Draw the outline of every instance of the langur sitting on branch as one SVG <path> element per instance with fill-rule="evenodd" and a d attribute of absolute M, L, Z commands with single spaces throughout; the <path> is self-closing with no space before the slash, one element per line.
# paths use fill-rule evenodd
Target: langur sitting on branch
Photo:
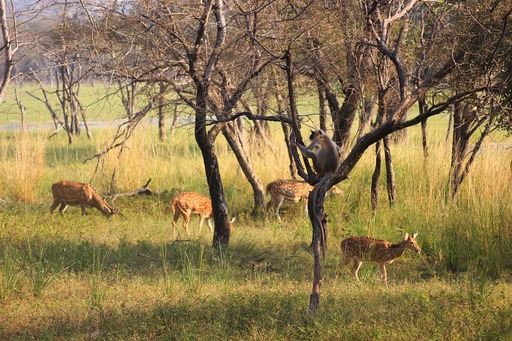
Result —
<path fill-rule="evenodd" d="M 307 148 L 299 143 L 297 145 L 305 157 L 312 159 L 314 168 L 317 174 L 321 176 L 334 173 L 340 164 L 341 160 L 341 151 L 339 147 L 322 129 L 316 131 L 312 131 L 310 137 L 311 142 Z"/>

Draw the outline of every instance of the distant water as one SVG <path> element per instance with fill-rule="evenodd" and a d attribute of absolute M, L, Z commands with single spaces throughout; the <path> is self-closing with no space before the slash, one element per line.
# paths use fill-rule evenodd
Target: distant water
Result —
<path fill-rule="evenodd" d="M 125 122 L 124 118 L 123 120 L 109 121 L 88 121 L 87 123 L 89 128 L 116 127 L 121 123 Z M 55 125 L 52 123 L 26 123 L 26 130 L 55 130 Z M 20 123 L 9 123 L 5 124 L 0 124 L 0 131 L 13 131 L 22 129 Z M 158 118 L 145 118 L 143 121 L 144 124 L 154 125 L 158 124 Z M 178 123 L 181 125 L 188 125 L 193 122 L 190 118 L 186 117 L 180 118 Z M 171 126 L 169 125 L 172 124 L 172 120 L 173 119 L 169 118 L 165 120 L 167 128 Z M 82 121 L 80 124 L 81 130 L 86 130 Z M 62 126 L 58 126 L 58 130 L 62 130 Z"/>

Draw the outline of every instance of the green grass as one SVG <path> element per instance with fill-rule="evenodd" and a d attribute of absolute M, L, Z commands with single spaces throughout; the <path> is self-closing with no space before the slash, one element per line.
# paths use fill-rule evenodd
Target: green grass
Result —
<path fill-rule="evenodd" d="M 46 132 L 36 131 L 26 134 L 10 131 L 0 133 L 0 198 L 7 202 L 0 205 L 0 339 L 19 340 L 95 339 L 110 340 L 184 339 L 247 340 L 337 340 L 412 339 L 423 340 L 512 339 L 512 229 L 510 151 L 499 146 L 511 140 L 496 134 L 488 143 L 462 187 L 456 202 L 451 202 L 446 188 L 450 155 L 442 119 L 430 124 L 431 157 L 424 163 L 417 128 L 410 129 L 408 142 L 392 147 L 398 186 L 398 200 L 392 208 L 387 203 L 384 181 L 380 183 L 379 209 L 374 217 L 370 205 L 370 181 L 374 157 L 369 150 L 346 182 L 339 184 L 345 196 L 327 198 L 325 208 L 329 218 L 329 239 L 326 257 L 323 261 L 320 309 L 315 316 L 306 312 L 312 285 L 313 258 L 307 247 L 311 240 L 310 222 L 303 217 L 300 207 L 289 207 L 281 213 L 283 222 L 252 218 L 252 193 L 225 142 L 219 139 L 217 149 L 230 213 L 237 218 L 228 249 L 212 250 L 212 236 L 206 227 L 199 236 L 197 217 L 190 222 L 190 239 L 173 240 L 169 202 L 179 191 L 192 190 L 208 194 L 201 157 L 194 141 L 192 127 L 181 128 L 163 142 L 158 141 L 155 126 L 142 125 L 119 161 L 113 153 L 100 162 L 92 183 L 102 192 L 107 191 L 112 170 L 118 161 L 118 192 L 131 191 L 151 179 L 150 187 L 160 194 L 152 197 L 119 197 L 115 204 L 125 215 L 106 219 L 95 209 L 83 218 L 78 207 L 70 207 L 63 216 L 49 213 L 51 183 L 63 179 L 90 182 L 97 162 L 82 162 L 100 149 L 114 132 L 113 128 L 95 129 L 90 141 L 83 135 L 71 146 L 62 132 L 48 141 Z M 407 253 L 388 267 L 389 289 L 380 283 L 376 265 L 365 263 L 359 273 L 362 282 L 357 283 L 346 268 L 337 277 L 336 268 L 339 261 L 339 242 L 348 235 L 366 235 L 398 242 L 405 232 L 417 232 L 422 254 Z M 279 126 L 270 125 L 277 153 L 258 154 L 252 145 L 254 167 L 265 184 L 277 178 L 288 178 L 286 156 Z"/>

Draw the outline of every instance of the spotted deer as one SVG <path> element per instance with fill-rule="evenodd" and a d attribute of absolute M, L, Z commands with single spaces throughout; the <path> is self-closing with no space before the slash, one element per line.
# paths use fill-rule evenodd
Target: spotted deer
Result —
<path fill-rule="evenodd" d="M 104 199 L 100 196 L 95 188 L 90 184 L 66 181 L 61 181 L 53 184 L 51 188 L 54 201 L 49 209 L 51 214 L 59 204 L 60 206 L 59 211 L 62 215 L 68 206 L 80 206 L 82 210 L 82 215 L 86 215 L 88 207 L 95 208 L 102 212 L 107 217 L 121 213 L 112 205 L 112 207 L 108 205 Z"/>
<path fill-rule="evenodd" d="M 193 192 L 182 192 L 173 198 L 171 208 L 174 216 L 173 219 L 173 232 L 176 236 L 176 223 L 181 215 L 184 218 L 183 226 L 188 235 L 190 236 L 188 225 L 191 215 L 195 214 L 200 216 L 199 229 L 199 233 L 200 233 L 204 220 L 206 219 L 210 230 L 213 234 L 213 228 L 210 220 L 212 217 L 212 205 L 210 199 L 200 194 Z M 233 218 L 230 222 L 230 229 L 232 228 L 232 224 L 236 218 Z"/>
<path fill-rule="evenodd" d="M 358 272 L 364 260 L 378 263 L 379 267 L 380 275 L 382 281 L 387 287 L 387 278 L 386 265 L 390 264 L 397 258 L 403 255 L 406 250 L 409 249 L 419 254 L 421 250 L 416 241 L 417 233 L 410 235 L 406 233 L 403 240 L 397 244 L 392 244 L 386 241 L 367 237 L 352 237 L 345 239 L 341 242 L 341 262 L 338 268 L 339 271 L 353 260 L 354 263 L 352 271 L 357 281 L 359 281 Z"/>
<path fill-rule="evenodd" d="M 269 183 L 266 188 L 266 196 L 270 195 L 271 199 L 266 206 L 267 218 L 269 214 L 270 208 L 273 208 L 278 220 L 281 221 L 279 210 L 283 204 L 289 205 L 300 202 L 302 201 L 304 214 L 307 214 L 308 195 L 314 187 L 304 181 L 290 180 L 276 180 Z M 327 192 L 331 194 L 340 195 L 344 192 L 335 186 L 334 186 Z"/>

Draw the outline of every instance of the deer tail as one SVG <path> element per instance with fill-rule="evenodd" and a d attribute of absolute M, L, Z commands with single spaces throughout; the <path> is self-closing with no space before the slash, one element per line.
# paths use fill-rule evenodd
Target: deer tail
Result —
<path fill-rule="evenodd" d="M 174 215 L 176 211 L 175 206 L 176 203 L 174 199 L 171 204 L 171 210 Z"/>

